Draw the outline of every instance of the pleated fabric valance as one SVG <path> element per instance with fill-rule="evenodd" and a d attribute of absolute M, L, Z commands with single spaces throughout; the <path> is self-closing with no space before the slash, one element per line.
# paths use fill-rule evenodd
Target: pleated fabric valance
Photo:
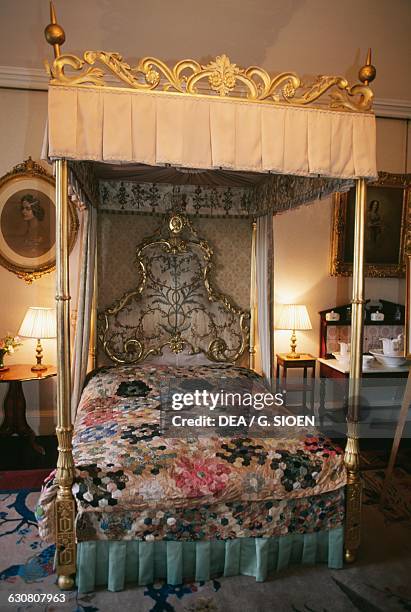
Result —
<path fill-rule="evenodd" d="M 327 531 L 299 534 L 292 534 L 267 538 L 239 538 L 230 540 L 192 541 L 107 541 L 101 540 L 79 542 L 77 549 L 77 586 L 80 593 L 94 591 L 97 586 L 105 586 L 111 591 L 120 591 L 129 583 L 148 585 L 158 580 L 165 580 L 167 584 L 178 585 L 188 580 L 202 582 L 221 575 L 228 576 L 246 575 L 255 577 L 257 582 L 265 581 L 267 577 L 294 564 L 304 564 L 327 563 L 329 568 L 340 569 L 343 565 L 343 546 L 344 536 L 342 526 Z"/>
<path fill-rule="evenodd" d="M 371 114 L 286 106 L 246 101 L 175 94 L 164 92 L 147 92 L 89 87 L 49 86 L 48 135 L 45 153 L 50 159 L 62 157 L 73 160 L 90 160 L 114 163 L 141 163 L 151 165 L 170 165 L 202 169 L 229 169 L 241 171 L 268 172 L 301 176 L 319 176 L 342 178 L 377 178 L 375 117 Z"/>

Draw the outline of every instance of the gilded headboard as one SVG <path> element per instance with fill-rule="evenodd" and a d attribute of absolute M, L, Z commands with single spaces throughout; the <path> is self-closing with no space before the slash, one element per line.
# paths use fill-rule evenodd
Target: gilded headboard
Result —
<path fill-rule="evenodd" d="M 181 210 L 173 210 L 164 216 L 155 234 L 143 240 L 137 247 L 135 261 L 140 278 L 137 286 L 98 315 L 98 337 L 108 358 L 117 363 L 136 363 L 144 361 L 148 356 L 161 354 L 166 346 L 175 354 L 185 351 L 192 355 L 203 353 L 211 361 L 231 363 L 237 361 L 249 346 L 249 312 L 238 308 L 230 297 L 217 290 L 213 284 L 213 251 L 209 243 L 199 236 L 190 219 Z"/>

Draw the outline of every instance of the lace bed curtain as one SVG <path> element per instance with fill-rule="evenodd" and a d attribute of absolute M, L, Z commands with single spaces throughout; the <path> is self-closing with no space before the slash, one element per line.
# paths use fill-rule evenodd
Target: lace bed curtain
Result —
<path fill-rule="evenodd" d="M 94 367 L 94 353 L 92 347 L 93 343 L 93 306 L 95 282 L 97 234 L 97 209 L 90 205 L 82 210 L 83 219 L 78 258 L 77 273 L 77 294 L 76 313 L 74 325 L 74 336 L 72 348 L 72 398 L 71 403 L 73 418 L 76 413 L 87 372 Z"/>

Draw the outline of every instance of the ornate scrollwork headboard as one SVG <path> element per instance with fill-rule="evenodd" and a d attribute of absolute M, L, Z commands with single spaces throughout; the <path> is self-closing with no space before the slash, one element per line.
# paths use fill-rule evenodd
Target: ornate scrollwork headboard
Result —
<path fill-rule="evenodd" d="M 248 347 L 250 314 L 236 306 L 230 297 L 218 291 L 213 285 L 212 279 L 213 261 L 213 251 L 208 242 L 200 237 L 187 216 L 179 210 L 173 210 L 165 215 L 155 234 L 145 239 L 136 248 L 136 263 L 140 277 L 140 283 L 98 316 L 98 335 L 107 356 L 116 363 L 136 363 L 144 361 L 149 355 L 160 355 L 166 346 L 175 354 L 186 351 L 191 355 L 202 353 L 211 361 L 231 363 L 237 361 Z"/>

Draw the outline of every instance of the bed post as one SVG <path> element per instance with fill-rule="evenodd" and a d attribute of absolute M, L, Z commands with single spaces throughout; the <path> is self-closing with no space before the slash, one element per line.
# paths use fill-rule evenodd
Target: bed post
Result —
<path fill-rule="evenodd" d="M 56 188 L 56 300 L 57 322 L 57 423 L 56 432 L 58 440 L 58 458 L 56 478 L 59 486 L 55 503 L 56 565 L 58 585 L 61 589 L 68 590 L 74 587 L 73 575 L 76 571 L 76 552 L 74 528 L 75 506 L 71 488 L 74 476 L 74 465 L 72 449 L 71 394 L 70 349 L 69 259 L 68 230 L 68 181 L 67 160 L 58 158 L 55 162 Z M 53 46 L 55 59 L 61 56 L 61 46 L 65 41 L 65 32 L 57 22 L 53 3 L 50 0 L 50 23 L 45 29 L 45 37 L 48 43 Z"/>
<path fill-rule="evenodd" d="M 345 562 L 353 562 L 360 544 L 361 528 L 361 491 L 362 487 L 359 469 L 360 457 L 358 431 L 358 423 L 361 405 L 360 397 L 362 368 L 363 329 L 364 309 L 364 229 L 365 223 L 367 187 L 365 179 L 356 179 L 356 188 L 353 271 L 352 302 L 351 353 L 349 376 L 349 393 L 347 421 L 347 438 L 344 458 L 347 471 L 346 506 L 345 541 Z"/>
<path fill-rule="evenodd" d="M 71 392 L 70 359 L 70 310 L 69 277 L 68 214 L 68 184 L 67 161 L 59 158 L 55 161 L 56 179 L 56 299 L 57 321 L 57 359 L 58 363 L 57 394 L 57 425 L 56 430 L 58 441 L 57 481 L 59 486 L 55 503 L 56 563 L 56 570 L 58 578 L 58 586 L 62 589 L 67 590 L 73 588 L 74 584 L 73 576 L 76 571 L 76 550 L 74 530 L 75 504 L 71 489 L 74 475 L 74 464 L 72 451 Z"/>
<path fill-rule="evenodd" d="M 256 284 L 256 238 L 257 224 L 254 219 L 252 226 L 251 260 L 250 281 L 250 313 L 249 358 L 249 366 L 251 370 L 255 370 L 255 354 L 256 318 L 257 297 Z"/>

